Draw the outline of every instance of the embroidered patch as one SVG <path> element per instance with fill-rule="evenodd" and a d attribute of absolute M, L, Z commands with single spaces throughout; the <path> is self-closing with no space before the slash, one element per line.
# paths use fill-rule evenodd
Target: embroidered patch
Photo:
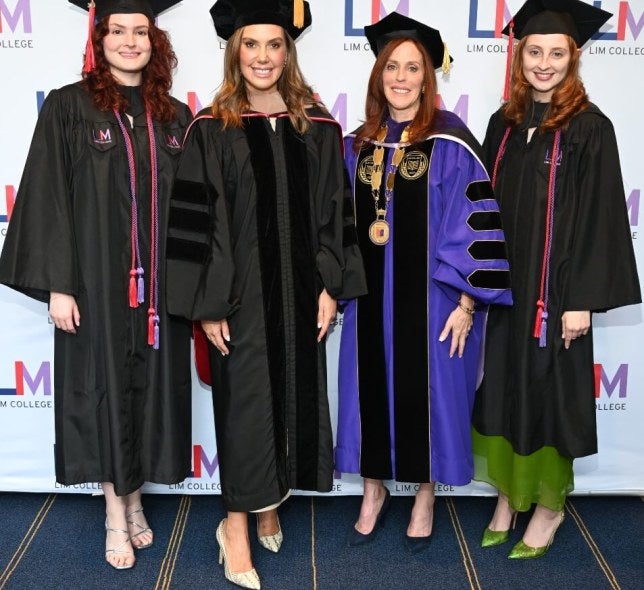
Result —
<path fill-rule="evenodd" d="M 427 155 L 423 152 L 417 150 L 413 150 L 405 155 L 400 165 L 400 172 L 403 177 L 408 180 L 414 180 L 419 178 L 427 171 L 429 163 Z"/>
<path fill-rule="evenodd" d="M 181 144 L 177 136 L 172 134 L 167 133 L 169 134 L 166 134 L 166 146 L 171 149 L 175 149 L 177 150 L 181 149 Z"/>
<path fill-rule="evenodd" d="M 113 140 L 111 130 L 111 126 L 107 125 L 105 127 L 92 128 L 92 137 L 95 144 L 102 145 L 108 145 L 113 143 Z"/>
<path fill-rule="evenodd" d="M 371 177 L 373 169 L 373 156 L 371 155 L 361 160 L 358 166 L 358 176 L 361 181 L 366 185 L 371 186 Z"/>

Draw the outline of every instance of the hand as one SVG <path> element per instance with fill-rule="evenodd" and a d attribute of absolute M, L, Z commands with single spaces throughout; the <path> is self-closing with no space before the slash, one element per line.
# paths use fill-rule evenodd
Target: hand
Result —
<path fill-rule="evenodd" d="M 55 292 L 50 292 L 49 313 L 55 327 L 68 333 L 76 334 L 76 329 L 80 324 L 80 314 L 78 306 L 74 297 L 67 294 Z"/>
<path fill-rule="evenodd" d="M 439 337 L 439 341 L 442 342 L 446 340 L 451 331 L 452 337 L 449 354 L 451 359 L 457 350 L 459 358 L 463 356 L 466 340 L 473 324 L 473 314 L 467 313 L 463 308 L 474 310 L 474 303 L 473 299 L 465 294 L 462 294 L 459 305 L 454 309 L 448 318 L 442 331 Z"/>
<path fill-rule="evenodd" d="M 581 336 L 585 336 L 590 328 L 591 322 L 590 311 L 568 311 L 563 313 L 562 318 L 562 337 L 564 340 L 565 349 L 569 349 L 572 341 Z"/>
<path fill-rule="evenodd" d="M 318 303 L 317 326 L 319 330 L 317 342 L 321 342 L 327 333 L 330 325 L 335 319 L 337 308 L 337 301 L 331 297 L 324 288 L 319 297 Z"/>
<path fill-rule="evenodd" d="M 226 319 L 216 321 L 202 320 L 201 325 L 208 339 L 220 352 L 224 356 L 229 355 L 229 350 L 225 343 L 230 341 L 230 332 Z"/>

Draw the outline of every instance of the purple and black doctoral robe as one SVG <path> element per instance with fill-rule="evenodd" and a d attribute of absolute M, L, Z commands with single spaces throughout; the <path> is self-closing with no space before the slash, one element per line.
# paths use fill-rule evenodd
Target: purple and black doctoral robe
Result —
<path fill-rule="evenodd" d="M 389 242 L 384 246 L 373 245 L 367 232 L 375 217 L 370 181 L 374 143 L 356 153 L 353 148 L 354 134 L 345 137 L 346 163 L 352 181 L 358 238 L 367 274 L 368 294 L 349 302 L 344 312 L 339 371 L 339 414 L 335 469 L 372 478 L 416 482 L 438 481 L 455 485 L 468 484 L 473 474 L 470 429 L 470 420 L 476 386 L 488 303 L 511 304 L 508 264 L 498 209 L 487 173 L 478 156 L 479 146 L 460 119 L 451 113 L 438 111 L 438 128 L 424 141 L 407 147 L 405 156 L 396 173 L 393 198 L 389 201 L 387 217 L 391 230 Z M 449 356 L 451 335 L 442 343 L 438 338 L 463 291 L 476 300 L 476 312 L 463 357 Z M 384 144 L 386 162 L 390 164 L 393 150 L 404 126 L 388 120 L 389 132 Z"/>

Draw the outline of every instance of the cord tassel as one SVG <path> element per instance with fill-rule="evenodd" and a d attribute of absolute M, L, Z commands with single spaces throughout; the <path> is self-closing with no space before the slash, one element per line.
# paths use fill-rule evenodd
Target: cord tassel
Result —
<path fill-rule="evenodd" d="M 533 337 L 540 338 L 542 326 L 542 320 L 544 313 L 544 303 L 542 300 L 538 300 L 536 304 L 537 305 L 537 309 L 533 331 Z"/>
<path fill-rule="evenodd" d="M 504 87 L 503 100 L 508 101 L 509 99 L 511 72 L 514 44 L 514 22 L 512 19 L 509 24 L 509 33 L 508 48 L 506 64 L 506 69 Z"/>
<path fill-rule="evenodd" d="M 138 307 L 137 289 L 136 278 L 136 270 L 132 269 L 129 273 L 130 278 L 129 279 L 129 305 L 132 309 Z"/>
<path fill-rule="evenodd" d="M 92 38 L 94 28 L 95 14 L 96 7 L 94 1 L 92 1 L 88 4 L 89 10 L 88 23 L 88 38 L 86 44 L 83 71 L 84 73 L 88 73 L 94 70 L 96 66 L 96 64 Z"/>
<path fill-rule="evenodd" d="M 154 334 L 153 349 L 158 350 L 159 348 L 159 335 L 160 331 L 159 322 L 159 316 L 155 314 L 154 319 Z"/>
<path fill-rule="evenodd" d="M 148 309 L 148 345 L 154 345 L 154 318 L 156 314 L 156 310 L 152 307 Z"/>
<path fill-rule="evenodd" d="M 442 71 L 444 74 L 448 74 L 450 70 L 450 57 L 448 48 L 446 43 L 444 43 L 444 48 L 442 64 L 441 65 Z"/>
<path fill-rule="evenodd" d="M 542 317 L 540 329 L 539 342 L 539 348 L 545 348 L 546 346 L 547 327 L 547 323 L 548 313 L 544 310 Z"/>
<path fill-rule="evenodd" d="M 304 25 L 305 10 L 304 9 L 304 0 L 294 0 L 293 11 L 293 25 L 296 27 L 301 29 Z"/>
<path fill-rule="evenodd" d="M 137 279 L 137 300 L 139 304 L 144 302 L 144 281 L 143 277 L 144 273 L 144 268 L 140 267 L 136 269 L 138 278 Z"/>

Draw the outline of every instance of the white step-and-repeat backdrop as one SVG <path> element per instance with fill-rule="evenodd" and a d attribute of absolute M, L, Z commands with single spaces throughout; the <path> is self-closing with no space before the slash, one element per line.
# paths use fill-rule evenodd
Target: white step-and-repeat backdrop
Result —
<path fill-rule="evenodd" d="M 508 43 L 499 33 L 523 0 L 310 0 L 314 25 L 298 40 L 298 51 L 304 73 L 346 132 L 356 127 L 361 117 L 367 80 L 374 59 L 361 28 L 394 10 L 439 29 L 455 60 L 449 77 L 438 78 L 441 104 L 461 117 L 482 142 L 489 115 L 499 107 Z M 0 0 L 0 192 L 0 247 L 3 242 L 36 118 L 44 97 L 52 89 L 78 79 L 87 28 L 86 14 L 64 0 Z M 53 452 L 53 330 L 44 305 L 0 285 L 0 490 L 50 492 L 98 492 L 99 484 L 65 487 L 55 483 Z M 639 305 L 595 316 L 596 399 L 600 449 L 599 455 L 576 461 L 576 494 L 644 494 L 644 447 L 641 440 L 644 417 L 644 325 Z M 639 269 L 644 277 L 644 246 L 639 229 L 640 196 L 644 181 L 641 140 L 644 135 L 644 116 L 640 107 L 644 89 L 644 0 L 601 0 L 593 3 L 615 14 L 583 52 L 582 75 L 590 97 L 614 122 L 619 143 L 627 204 Z M 221 79 L 223 44 L 216 36 L 208 11 L 214 0 L 185 0 L 159 18 L 159 26 L 170 32 L 179 63 L 172 93 L 195 111 L 208 104 Z M 193 401 L 193 476 L 178 486 L 146 486 L 152 492 L 210 494 L 219 491 L 218 463 L 214 437 L 210 391 L 194 377 Z M 331 415 L 336 414 L 336 369 L 341 317 L 328 341 Z M 438 494 L 489 494 L 492 489 L 479 483 L 464 487 L 438 486 Z M 334 483 L 335 494 L 361 494 L 360 478 L 343 476 Z M 398 494 L 413 493 L 413 486 L 397 483 L 391 490 Z"/>

